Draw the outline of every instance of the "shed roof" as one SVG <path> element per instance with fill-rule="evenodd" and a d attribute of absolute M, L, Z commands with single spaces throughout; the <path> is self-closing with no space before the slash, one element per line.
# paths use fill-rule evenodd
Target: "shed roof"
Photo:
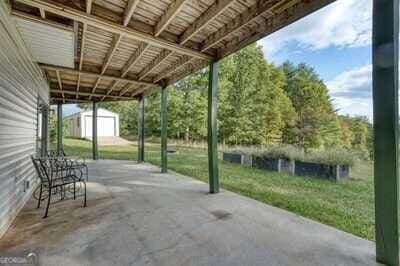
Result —
<path fill-rule="evenodd" d="M 118 100 L 128 100 L 178 80 L 205 67 L 212 61 L 218 60 L 307 15 L 329 4 L 335 0 L 70 0 L 12 0 L 12 14 L 21 18 L 38 21 L 55 27 L 60 26 L 72 29 L 75 34 L 75 61 L 74 68 L 61 67 L 62 63 L 54 65 L 42 64 L 50 83 L 52 102 L 74 102 Z"/>

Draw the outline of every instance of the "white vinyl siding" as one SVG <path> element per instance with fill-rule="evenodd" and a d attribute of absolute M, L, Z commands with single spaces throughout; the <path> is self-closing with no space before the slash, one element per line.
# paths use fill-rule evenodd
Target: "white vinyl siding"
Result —
<path fill-rule="evenodd" d="M 49 88 L 46 80 L 38 65 L 34 63 L 15 25 L 14 20 L 9 16 L 10 11 L 6 1 L 0 1 L 0 125 L 0 237 L 5 232 L 30 196 L 37 181 L 35 172 L 29 156 L 36 154 L 36 138 L 38 126 L 38 117 L 37 110 L 39 97 L 47 104 L 49 100 Z M 27 180 L 30 184 L 29 188 L 25 188 Z"/>

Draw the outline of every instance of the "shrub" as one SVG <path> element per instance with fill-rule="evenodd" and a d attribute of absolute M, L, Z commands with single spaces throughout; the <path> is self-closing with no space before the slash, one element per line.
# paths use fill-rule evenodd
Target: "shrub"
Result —
<path fill-rule="evenodd" d="M 342 149 L 329 149 L 327 150 L 316 151 L 306 154 L 304 157 L 301 161 L 319 163 L 323 164 L 336 165 L 346 165 L 353 166 L 357 157 L 355 153 Z"/>
<path fill-rule="evenodd" d="M 277 146 L 271 146 L 267 147 L 265 151 L 261 155 L 266 158 L 279 159 L 279 158 L 283 159 L 296 160 L 300 160 L 304 157 L 304 153 L 299 149 L 292 145 L 281 145 Z"/>

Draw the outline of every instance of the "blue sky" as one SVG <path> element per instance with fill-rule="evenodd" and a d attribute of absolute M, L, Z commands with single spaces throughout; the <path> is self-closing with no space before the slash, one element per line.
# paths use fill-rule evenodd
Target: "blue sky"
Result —
<path fill-rule="evenodd" d="M 305 62 L 314 68 L 327 85 L 335 106 L 340 114 L 359 115 L 368 116 L 372 121 L 372 83 L 371 50 L 372 6 L 372 0 L 339 0 L 334 3 L 257 42 L 264 47 L 263 48 L 266 59 L 279 65 L 287 59 L 296 63 Z"/>
<path fill-rule="evenodd" d="M 371 50 L 372 6 L 372 0 L 338 0 L 332 4 L 266 37 L 258 42 L 262 46 L 266 59 L 279 65 L 287 59 L 296 63 L 305 62 L 314 68 L 327 85 L 334 104 L 340 114 L 359 115 L 368 116 L 372 121 L 372 95 Z M 65 105 L 64 110 L 65 115 L 78 111 L 75 105 Z"/>

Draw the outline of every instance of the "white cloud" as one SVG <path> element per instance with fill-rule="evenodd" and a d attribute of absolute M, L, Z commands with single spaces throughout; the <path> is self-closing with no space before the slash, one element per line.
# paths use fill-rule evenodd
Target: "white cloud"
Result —
<path fill-rule="evenodd" d="M 371 41 L 372 13 L 372 0 L 338 0 L 332 4 L 282 29 L 259 41 L 264 48 L 264 52 L 267 58 L 272 59 L 276 53 L 287 50 L 289 45 L 295 45 L 301 49 L 317 50 L 326 48 L 333 46 L 342 48 L 347 47 L 356 47 L 368 45 Z"/>
<path fill-rule="evenodd" d="M 347 71 L 340 74 L 330 81 L 326 82 L 330 94 L 334 101 L 335 106 L 339 109 L 339 113 L 353 115 L 366 115 L 372 120 L 372 65 L 367 65 L 365 66 Z"/>

